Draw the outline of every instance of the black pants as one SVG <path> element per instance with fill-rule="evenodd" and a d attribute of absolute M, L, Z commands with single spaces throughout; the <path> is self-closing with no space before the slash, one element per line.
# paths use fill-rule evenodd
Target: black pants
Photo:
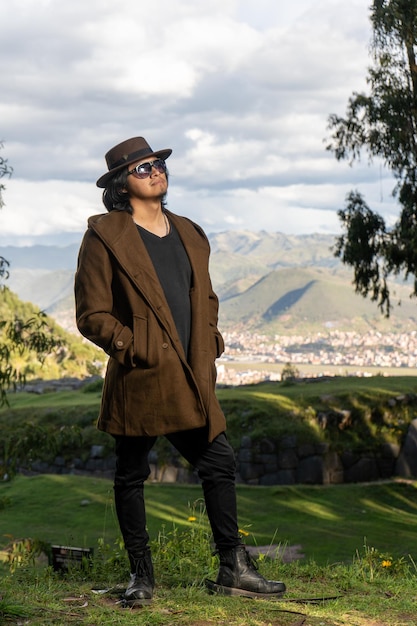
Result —
<path fill-rule="evenodd" d="M 234 453 L 224 434 L 219 435 L 211 444 L 207 440 L 207 430 L 203 428 L 166 435 L 169 441 L 192 466 L 196 468 L 202 485 L 207 513 L 216 547 L 220 550 L 230 549 L 240 544 L 238 532 L 235 484 L 235 464 Z M 141 553 L 148 544 L 149 538 L 146 528 L 146 519 L 144 495 L 144 483 L 150 473 L 148 455 L 157 437 L 130 437 L 116 436 L 116 468 L 114 484 L 116 510 L 127 553 L 132 557 Z"/>

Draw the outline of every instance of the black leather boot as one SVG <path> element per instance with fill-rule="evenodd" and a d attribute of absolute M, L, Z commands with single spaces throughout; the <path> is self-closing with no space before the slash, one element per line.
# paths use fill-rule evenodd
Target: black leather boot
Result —
<path fill-rule="evenodd" d="M 154 575 L 150 549 L 146 548 L 142 553 L 136 556 L 129 555 L 129 559 L 131 567 L 131 577 L 123 598 L 124 602 L 129 606 L 142 606 L 150 604 L 153 596 L 154 582 Z"/>
<path fill-rule="evenodd" d="M 281 582 L 267 580 L 259 574 L 255 561 L 251 558 L 244 545 L 242 545 L 232 549 L 224 551 L 219 551 L 220 565 L 219 572 L 216 581 L 211 590 L 226 595 L 234 595 L 250 597 L 266 598 L 275 596 L 282 596 L 286 589 L 285 583 Z"/>

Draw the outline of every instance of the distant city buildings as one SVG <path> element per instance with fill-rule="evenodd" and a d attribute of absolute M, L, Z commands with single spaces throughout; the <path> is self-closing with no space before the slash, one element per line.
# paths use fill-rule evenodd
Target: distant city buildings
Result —
<path fill-rule="evenodd" d="M 217 362 L 218 375 L 217 382 L 221 384 L 237 385 L 253 383 L 263 380 L 280 380 L 280 374 L 277 370 L 277 365 L 303 366 L 303 371 L 312 366 L 311 376 L 326 375 L 326 367 L 352 368 L 356 367 L 362 370 L 368 368 L 375 372 L 375 368 L 380 368 L 382 374 L 389 368 L 417 368 L 417 331 L 406 333 L 383 333 L 371 330 L 364 334 L 334 330 L 328 333 L 320 333 L 303 336 L 290 336 L 278 335 L 271 337 L 251 333 L 223 332 L 226 347 L 225 352 Z M 241 363 L 247 364 L 244 370 L 232 366 Z M 274 368 L 268 371 L 267 364 L 273 364 Z"/>

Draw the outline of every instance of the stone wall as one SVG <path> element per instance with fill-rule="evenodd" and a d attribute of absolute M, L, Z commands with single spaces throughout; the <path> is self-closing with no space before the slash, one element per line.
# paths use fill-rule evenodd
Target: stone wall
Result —
<path fill-rule="evenodd" d="M 298 443 L 297 438 L 290 435 L 285 437 L 278 443 L 266 438 L 255 442 L 248 436 L 243 436 L 238 450 L 236 450 L 237 482 L 253 485 L 330 484 L 366 482 L 397 477 L 417 479 L 417 418 L 410 425 L 402 447 L 387 443 L 369 453 L 361 455 L 349 452 L 339 454 L 331 450 L 328 443 L 312 444 Z M 105 455 L 104 446 L 93 445 L 86 461 L 77 457 L 67 462 L 63 457 L 57 456 L 52 463 L 33 462 L 30 468 L 21 469 L 25 473 L 86 474 L 108 478 L 113 478 L 115 463 L 114 455 Z M 152 451 L 150 456 L 151 480 L 165 482 L 197 483 L 198 479 L 194 471 L 184 468 L 174 449 L 171 461 L 163 464 L 159 462 L 156 452 Z M 87 381 L 80 381 L 76 379 L 63 379 L 59 381 L 39 381 L 27 386 L 25 390 L 40 394 L 46 391 L 59 391 L 78 388 L 98 378 L 93 377 Z M 339 427 L 350 420 L 350 411 L 329 411 L 318 415 L 319 422 L 324 429 L 330 423 L 336 423 Z M 410 404 L 415 399 L 405 396 L 387 401 L 392 405 L 398 402 Z"/>
<path fill-rule="evenodd" d="M 298 445 L 296 436 L 288 436 L 282 439 L 278 445 L 267 439 L 253 443 L 249 436 L 242 437 L 241 446 L 237 455 L 237 470 L 240 481 L 247 484 L 260 485 L 284 485 L 300 483 L 307 484 L 335 484 L 377 481 L 394 477 L 417 478 L 417 419 L 413 419 L 410 425 L 402 447 L 398 445 L 386 443 L 373 451 L 363 455 L 347 452 L 339 454 L 331 450 L 328 443 Z"/>
<path fill-rule="evenodd" d="M 240 447 L 236 454 L 237 470 L 237 481 L 244 484 L 269 486 L 274 485 L 311 484 L 332 484 L 366 482 L 388 479 L 394 477 L 417 478 L 417 418 L 411 423 L 403 447 L 392 444 L 384 444 L 371 453 L 360 455 L 347 452 L 339 454 L 331 450 L 328 443 L 298 445 L 296 436 L 285 436 L 278 445 L 268 438 L 254 443 L 249 436 L 243 436 Z M 29 470 L 21 470 L 27 473 L 83 474 L 112 478 L 115 466 L 115 455 L 105 456 L 103 445 L 93 445 L 88 458 L 85 462 L 78 458 L 67 461 L 58 455 L 52 463 L 33 462 Z M 158 463 L 157 452 L 151 452 L 150 460 L 152 481 L 166 482 L 197 483 L 198 479 L 194 471 L 183 467 L 179 458 L 173 449 L 171 461 L 163 464 Z"/>
<path fill-rule="evenodd" d="M 327 443 L 298 445 L 296 437 L 288 436 L 283 439 L 278 446 L 266 439 L 254 444 L 249 437 L 243 437 L 237 457 L 238 465 L 238 473 L 243 483 L 258 485 L 284 485 L 300 483 L 307 484 L 338 484 L 346 482 L 363 482 L 372 481 L 393 477 L 396 471 L 396 465 L 400 450 L 398 446 L 386 444 L 379 450 L 374 453 L 364 456 L 346 453 L 340 455 L 332 451 Z"/>

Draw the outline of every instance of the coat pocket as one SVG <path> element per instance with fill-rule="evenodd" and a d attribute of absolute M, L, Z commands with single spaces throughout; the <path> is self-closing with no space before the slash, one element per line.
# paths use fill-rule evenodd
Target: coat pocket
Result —
<path fill-rule="evenodd" d="M 138 365 L 149 365 L 148 332 L 148 321 L 146 317 L 134 316 L 133 321 L 133 336 L 134 358 Z"/>

